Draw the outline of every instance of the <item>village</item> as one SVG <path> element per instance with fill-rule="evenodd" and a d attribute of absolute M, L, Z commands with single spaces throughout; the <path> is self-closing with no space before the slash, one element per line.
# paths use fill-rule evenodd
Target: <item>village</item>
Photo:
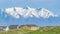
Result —
<path fill-rule="evenodd" d="M 38 30 L 40 28 L 36 25 L 20 25 L 22 26 L 15 25 L 12 25 L 8 26 L 0 26 L 0 31 L 7 31 L 15 29 L 18 29 L 22 28 L 30 30 Z"/>

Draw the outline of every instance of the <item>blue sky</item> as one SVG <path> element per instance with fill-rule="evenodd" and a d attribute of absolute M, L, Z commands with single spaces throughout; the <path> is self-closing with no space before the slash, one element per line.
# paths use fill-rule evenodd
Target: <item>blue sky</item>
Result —
<path fill-rule="evenodd" d="M 17 7 L 15 6 L 20 7 L 25 7 L 29 6 L 35 8 L 45 8 L 50 10 L 54 12 L 55 13 L 59 14 L 60 16 L 60 0 L 0 0 L 0 8 L 13 7 Z"/>
<path fill-rule="evenodd" d="M 24 8 L 28 6 L 33 8 L 45 8 L 57 14 L 60 15 L 60 0 L 0 0 L 0 9 L 3 9 L 8 7 L 9 8 L 9 7 L 21 7 Z M 1 22 L 0 25 L 5 25 L 6 23 L 3 24 L 3 22 L 8 22 L 8 21 L 5 21 L 5 20 L 11 20 L 10 18 L 8 18 L 4 20 L 3 18 L 2 20 L 0 19 Z M 19 22 L 22 22 L 23 23 L 23 22 L 26 22 L 26 20 L 25 21 L 23 21 L 23 19 L 21 19 L 21 21 L 18 20 L 18 23 L 15 24 L 18 24 Z M 51 24 L 51 25 L 56 25 L 57 23 L 54 24 Z M 16 20 L 13 19 L 11 19 L 17 22 Z M 47 25 L 50 25 L 47 23 L 46 24 L 44 23 L 45 25 L 47 24 Z M 43 23 L 38 23 L 42 25 Z M 39 22 L 39 20 L 38 21 L 35 21 L 35 22 Z M 57 24 L 60 25 L 60 22 Z M 29 19 L 30 21 L 29 22 L 31 22 L 31 20 Z M 34 21 L 32 21 L 34 23 Z M 9 23 L 7 23 L 8 25 Z M 9 21 L 12 22 L 12 21 Z M 49 21 L 48 21 L 49 22 Z M 11 23 L 12 24 L 12 23 Z M 20 23 L 21 24 L 21 23 Z"/>

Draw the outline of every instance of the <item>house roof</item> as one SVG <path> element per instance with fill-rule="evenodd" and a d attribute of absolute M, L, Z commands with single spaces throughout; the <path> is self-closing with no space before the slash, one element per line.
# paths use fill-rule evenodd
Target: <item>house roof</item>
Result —
<path fill-rule="evenodd" d="M 6 28 L 8 26 L 0 26 L 0 28 Z"/>
<path fill-rule="evenodd" d="M 19 26 L 21 27 L 25 26 L 32 27 L 39 27 L 37 25 L 31 24 L 28 24 L 24 25 Z"/>

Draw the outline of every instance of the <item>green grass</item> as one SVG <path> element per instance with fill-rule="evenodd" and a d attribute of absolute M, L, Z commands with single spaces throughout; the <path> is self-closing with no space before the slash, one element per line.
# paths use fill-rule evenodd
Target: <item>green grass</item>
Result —
<path fill-rule="evenodd" d="M 57 27 L 42 27 L 38 30 L 34 31 L 21 28 L 20 29 L 16 29 L 7 31 L 1 31 L 0 34 L 60 34 L 60 26 L 55 26 Z"/>

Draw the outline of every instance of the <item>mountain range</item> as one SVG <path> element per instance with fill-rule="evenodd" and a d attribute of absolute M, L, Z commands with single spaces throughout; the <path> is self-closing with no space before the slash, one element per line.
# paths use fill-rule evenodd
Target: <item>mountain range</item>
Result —
<path fill-rule="evenodd" d="M 8 8 L 0 9 L 0 25 L 5 25 L 16 24 L 20 25 L 25 24 L 35 24 L 41 26 L 56 26 L 60 25 L 60 16 L 59 15 L 54 13 L 51 11 L 47 9 L 43 8 L 38 9 L 34 8 L 27 7 L 25 10 L 25 8 L 17 7 L 10 7 L 12 8 Z"/>

